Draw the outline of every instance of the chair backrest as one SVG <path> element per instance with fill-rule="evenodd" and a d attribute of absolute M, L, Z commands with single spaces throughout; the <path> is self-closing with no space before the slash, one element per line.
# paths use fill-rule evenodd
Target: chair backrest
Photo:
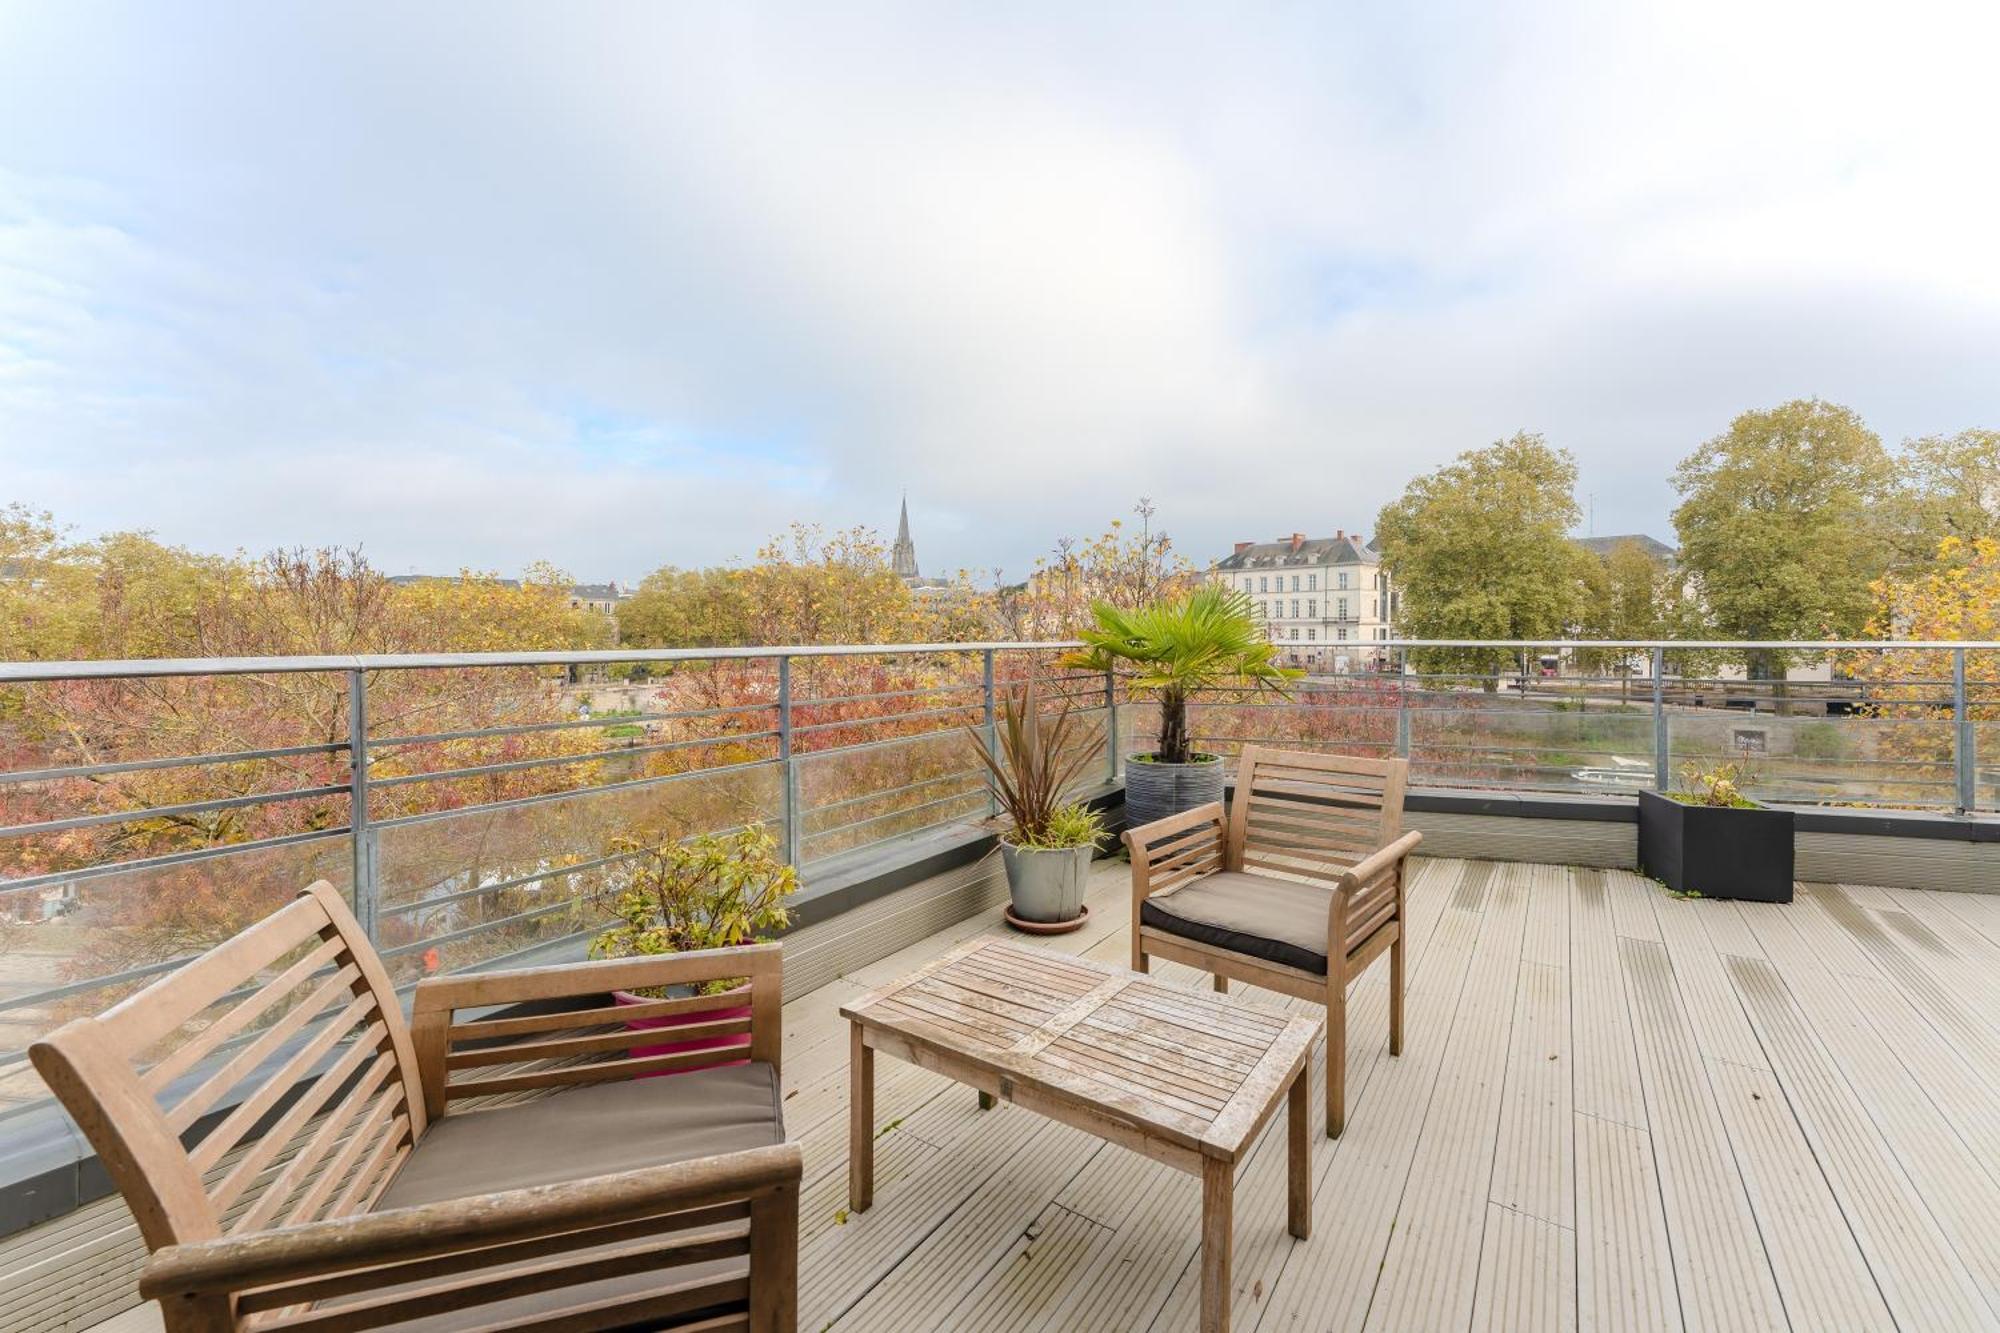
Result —
<path fill-rule="evenodd" d="M 98 1015 L 70 1022 L 30 1047 L 34 1065 L 80 1126 L 133 1211 L 149 1248 L 365 1212 L 426 1128 L 426 1119 L 408 1029 L 381 961 L 336 889 L 321 881 L 306 888 L 292 904 Z"/>
<path fill-rule="evenodd" d="M 1337 881 L 1341 872 L 1400 836 L 1408 761 L 1244 747 L 1228 819 L 1225 868 L 1279 873 L 1324 881 Z"/>

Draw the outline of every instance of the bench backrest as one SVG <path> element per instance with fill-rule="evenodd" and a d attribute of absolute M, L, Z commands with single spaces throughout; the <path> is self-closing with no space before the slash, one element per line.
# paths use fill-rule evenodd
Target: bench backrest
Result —
<path fill-rule="evenodd" d="M 1341 872 L 1400 836 L 1408 761 L 1244 747 L 1228 818 L 1226 869 L 1264 871 L 1329 882 L 1338 881 Z"/>
<path fill-rule="evenodd" d="M 409 1031 L 381 961 L 337 890 L 323 881 L 307 887 L 292 904 L 95 1017 L 76 1019 L 31 1046 L 34 1065 L 77 1122 L 128 1202 L 149 1248 L 365 1212 L 427 1126 Z"/>

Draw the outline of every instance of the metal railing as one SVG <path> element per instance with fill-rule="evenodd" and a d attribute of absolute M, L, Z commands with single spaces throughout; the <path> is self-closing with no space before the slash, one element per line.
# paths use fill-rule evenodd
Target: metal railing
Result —
<path fill-rule="evenodd" d="M 1289 640 L 1279 647 L 1311 673 L 1282 700 L 1226 691 L 1206 695 L 1193 710 L 1197 739 L 1224 752 L 1249 742 L 1408 756 L 1413 783 L 1436 786 L 1603 794 L 1685 786 L 1696 771 L 1731 765 L 1750 794 L 1779 802 L 1942 809 L 1965 815 L 2000 809 L 2000 644 L 1981 641 L 1560 641 L 1397 639 L 1317 646 L 1318 662 Z M 1736 663 L 1767 657 L 1790 661 L 1789 675 L 1757 678 Z"/>
<path fill-rule="evenodd" d="M 634 855 L 616 840 L 767 824 L 804 877 L 892 841 L 981 818 L 992 810 L 985 777 L 966 750 L 965 726 L 993 736 L 1001 694 L 1070 643 L 990 643 L 0 664 L 0 1114 L 42 1097 L 23 1060 L 32 1037 L 72 1014 L 103 1006 L 269 912 L 312 878 L 340 884 L 401 987 L 432 971 L 505 965 L 575 942 L 602 927 L 602 895 Z M 1100 713 L 1112 700 L 1104 677 L 1053 674 L 1048 696 Z M 1103 777 L 1116 774 L 1115 728 L 1107 728 Z"/>
<path fill-rule="evenodd" d="M 301 884 L 323 877 L 343 886 L 402 987 L 433 971 L 498 966 L 577 944 L 602 925 L 601 898 L 633 855 L 617 839 L 765 823 L 806 878 L 901 840 L 992 814 L 991 791 L 965 748 L 965 727 L 993 740 L 1001 697 L 1028 671 L 1071 643 L 998 643 L 0 664 L 0 1112 L 42 1096 L 22 1057 L 33 1036 L 72 1014 L 103 1006 L 279 906 Z M 1683 765 L 1740 764 L 1750 793 L 1773 800 L 1978 811 L 2000 809 L 2000 645 L 1989 643 L 1516 642 L 1394 640 L 1320 645 L 1321 666 L 1287 693 L 1210 692 L 1194 703 L 1192 725 L 1207 749 L 1258 743 L 1408 756 L 1419 785 L 1618 794 L 1673 785 Z M 1067 675 L 1052 692 L 1102 719 L 1105 783 L 1150 736 L 1151 706 L 1111 677 Z M 1752 652 L 1792 652 L 1825 679 L 1759 680 L 1719 663 Z"/>

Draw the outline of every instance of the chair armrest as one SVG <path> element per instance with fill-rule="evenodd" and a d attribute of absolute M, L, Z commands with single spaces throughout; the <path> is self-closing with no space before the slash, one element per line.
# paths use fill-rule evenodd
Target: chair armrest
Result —
<path fill-rule="evenodd" d="M 1133 898 L 1135 904 L 1144 898 L 1167 887 L 1222 867 L 1224 844 L 1224 806 L 1216 801 L 1125 831 L 1120 837 L 1131 853 Z"/>
<path fill-rule="evenodd" d="M 169 1302 L 215 1297 L 259 1288 L 375 1270 L 367 1282 L 313 1281 L 311 1290 L 281 1291 L 257 1304 L 270 1307 L 323 1298 L 313 1292 L 366 1290 L 393 1285 L 414 1276 L 432 1277 L 520 1260 L 523 1245 L 489 1255 L 481 1252 L 512 1242 L 532 1242 L 539 1257 L 603 1245 L 601 1229 L 661 1217 L 664 1231 L 675 1230 L 673 1215 L 721 1205 L 749 1203 L 787 1189 L 796 1190 L 802 1174 L 801 1151 L 794 1142 L 569 1182 L 518 1189 L 161 1248 L 148 1259 L 138 1283 L 142 1296 Z"/>
<path fill-rule="evenodd" d="M 1353 866 L 1342 872 L 1340 886 L 1342 892 L 1351 895 L 1400 864 L 1422 840 L 1422 833 L 1413 830 L 1405 833 L 1392 842 L 1378 849 Z"/>

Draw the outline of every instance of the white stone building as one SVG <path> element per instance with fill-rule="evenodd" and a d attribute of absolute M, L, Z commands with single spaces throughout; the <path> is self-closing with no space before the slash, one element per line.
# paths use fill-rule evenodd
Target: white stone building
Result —
<path fill-rule="evenodd" d="M 1287 665 L 1334 673 L 1375 669 L 1387 653 L 1379 645 L 1392 637 L 1397 594 L 1379 556 L 1359 535 L 1337 530 L 1333 537 L 1312 539 L 1299 532 L 1274 542 L 1238 542 L 1231 555 L 1214 563 L 1213 576 L 1248 595 Z"/>

